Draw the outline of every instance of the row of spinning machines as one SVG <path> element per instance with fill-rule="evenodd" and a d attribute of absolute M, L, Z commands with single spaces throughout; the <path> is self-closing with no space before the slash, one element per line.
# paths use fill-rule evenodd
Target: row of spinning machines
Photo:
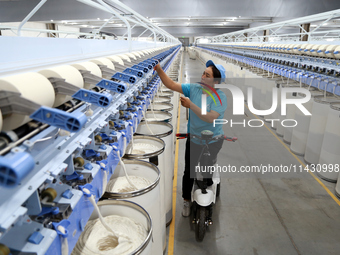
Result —
<path fill-rule="evenodd" d="M 160 63 L 164 70 L 168 70 L 180 50 L 180 46 L 164 47 L 98 58 L 87 61 L 47 68 L 39 71 L 0 77 L 0 201 L 0 254 L 61 254 L 62 239 L 67 239 L 69 253 L 73 249 L 93 210 L 93 206 L 88 201 L 88 196 L 95 195 L 96 201 L 101 197 L 109 180 L 119 161 L 118 155 L 123 156 L 125 149 L 160 85 L 160 80 L 153 70 L 154 65 Z M 82 191 L 90 190 L 91 194 Z"/>
<path fill-rule="evenodd" d="M 271 114 L 260 116 L 262 121 L 267 123 L 289 146 L 292 152 L 304 158 L 307 165 L 306 170 L 310 170 L 326 181 L 337 183 L 335 187 L 335 194 L 340 197 L 340 177 L 339 173 L 340 141 L 340 62 L 331 58 L 304 56 L 293 53 L 274 53 L 270 51 L 260 51 L 244 44 L 242 49 L 223 44 L 203 44 L 190 48 L 204 61 L 211 59 L 215 62 L 225 66 L 227 78 L 227 84 L 235 85 L 243 92 L 244 98 L 249 107 L 250 102 L 256 110 L 267 110 L 272 108 L 274 95 L 272 91 L 277 90 L 277 107 Z M 284 88 L 289 88 L 290 93 L 285 93 L 287 99 L 303 99 L 307 96 L 300 89 L 309 90 L 312 98 L 303 104 L 304 108 L 312 115 L 306 115 L 292 103 L 285 106 L 286 114 L 282 114 L 281 95 Z M 252 97 L 248 97 L 249 89 L 253 92 Z M 308 43 L 303 46 L 300 42 L 301 47 L 306 47 Z M 332 48 L 340 46 L 335 44 Z"/>

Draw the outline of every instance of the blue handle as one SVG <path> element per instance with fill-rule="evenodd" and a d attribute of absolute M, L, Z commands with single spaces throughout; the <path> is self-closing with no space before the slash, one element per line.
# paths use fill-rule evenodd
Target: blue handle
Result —
<path fill-rule="evenodd" d="M 154 57 L 153 57 L 149 59 L 155 63 L 156 66 L 159 62 L 158 59 Z"/>
<path fill-rule="evenodd" d="M 329 54 L 331 52 L 329 51 L 325 51 L 325 54 Z"/>
<path fill-rule="evenodd" d="M 111 103 L 112 99 L 112 95 L 108 94 L 105 94 L 89 90 L 83 89 L 81 89 L 77 91 L 72 97 L 86 102 L 91 103 L 100 107 L 106 107 Z"/>
<path fill-rule="evenodd" d="M 124 73 L 131 74 L 135 76 L 140 77 L 140 78 L 143 77 L 143 72 L 132 68 L 127 68 L 122 72 Z"/>
<path fill-rule="evenodd" d="M 309 49 L 305 49 L 304 52 L 307 52 L 308 50 Z"/>
<path fill-rule="evenodd" d="M 153 68 L 156 64 L 154 63 L 156 62 L 150 59 L 145 60 L 143 62 L 153 65 L 152 66 Z"/>
<path fill-rule="evenodd" d="M 111 77 L 128 83 L 134 84 L 135 82 L 136 84 L 137 78 L 135 76 L 122 73 L 121 72 L 117 72 L 116 74 Z"/>
<path fill-rule="evenodd" d="M 78 132 L 84 125 L 87 121 L 87 118 L 85 114 L 81 112 L 77 112 L 69 113 L 58 109 L 41 106 L 38 110 L 33 113 L 30 117 L 31 118 L 38 121 L 72 132 Z"/>
<path fill-rule="evenodd" d="M 103 79 L 98 83 L 95 85 L 97 86 L 101 88 L 102 88 L 115 92 L 120 93 L 120 94 L 125 92 L 127 88 L 126 84 L 122 83 L 115 82 L 110 80 Z"/>
<path fill-rule="evenodd" d="M 323 52 L 322 51 L 322 50 L 318 50 L 317 53 Z"/>
<path fill-rule="evenodd" d="M 71 222 L 67 220 L 63 220 L 58 223 L 53 222 L 52 224 L 58 235 L 59 235 L 65 238 L 66 237 L 68 236 L 68 232 L 67 228 L 71 223 Z M 65 230 L 65 234 L 58 230 L 58 226 L 62 226 Z"/>
<path fill-rule="evenodd" d="M 50 214 L 55 215 L 59 213 L 59 208 L 57 207 L 42 207 L 42 210 L 39 215 L 37 215 L 38 217 L 41 216 L 48 214 Z"/>
<path fill-rule="evenodd" d="M 83 180 L 84 178 L 83 176 L 79 174 L 75 171 L 76 172 L 74 172 L 70 175 L 66 175 L 65 178 L 67 181 L 76 180 Z"/>
<path fill-rule="evenodd" d="M 12 187 L 18 185 L 24 177 L 34 169 L 35 163 L 33 157 L 28 153 L 24 152 L 20 152 L 15 154 L 6 156 L 4 157 L 0 157 L 0 186 Z"/>
<path fill-rule="evenodd" d="M 152 64 L 151 64 L 147 62 L 143 61 L 144 62 L 141 62 L 138 64 L 146 67 L 150 70 L 153 68 Z"/>
<path fill-rule="evenodd" d="M 148 73 L 149 71 L 150 70 L 146 67 L 139 65 L 135 65 L 131 67 L 131 68 L 139 70 L 145 72 L 143 73 Z"/>
<path fill-rule="evenodd" d="M 334 54 L 339 54 L 339 51 L 334 51 L 333 55 Z"/>

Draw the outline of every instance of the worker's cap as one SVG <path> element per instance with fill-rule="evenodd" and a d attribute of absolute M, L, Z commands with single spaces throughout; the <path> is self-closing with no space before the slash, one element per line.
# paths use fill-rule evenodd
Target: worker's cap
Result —
<path fill-rule="evenodd" d="M 206 67 L 215 66 L 219 71 L 221 75 L 221 82 L 224 82 L 226 77 L 225 72 L 226 70 L 225 69 L 222 65 L 218 64 L 214 64 L 214 62 L 212 60 L 208 60 L 206 63 Z"/>

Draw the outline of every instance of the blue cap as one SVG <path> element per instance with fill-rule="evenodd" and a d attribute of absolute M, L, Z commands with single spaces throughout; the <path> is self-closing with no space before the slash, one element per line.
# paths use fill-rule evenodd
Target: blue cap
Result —
<path fill-rule="evenodd" d="M 226 71 L 224 67 L 222 65 L 218 64 L 213 64 L 215 63 L 211 60 L 208 60 L 206 63 L 206 67 L 215 66 L 219 71 L 221 75 L 221 82 L 225 82 L 224 81 L 226 77 L 225 72 Z"/>

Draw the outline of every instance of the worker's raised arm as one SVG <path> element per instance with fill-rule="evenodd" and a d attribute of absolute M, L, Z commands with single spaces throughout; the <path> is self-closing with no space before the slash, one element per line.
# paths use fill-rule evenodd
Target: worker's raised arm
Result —
<path fill-rule="evenodd" d="M 157 64 L 154 68 L 155 72 L 156 70 L 163 84 L 168 88 L 172 90 L 176 91 L 180 93 L 183 93 L 181 84 L 178 83 L 174 81 L 169 77 L 167 75 L 164 71 L 160 65 L 161 64 Z"/>

